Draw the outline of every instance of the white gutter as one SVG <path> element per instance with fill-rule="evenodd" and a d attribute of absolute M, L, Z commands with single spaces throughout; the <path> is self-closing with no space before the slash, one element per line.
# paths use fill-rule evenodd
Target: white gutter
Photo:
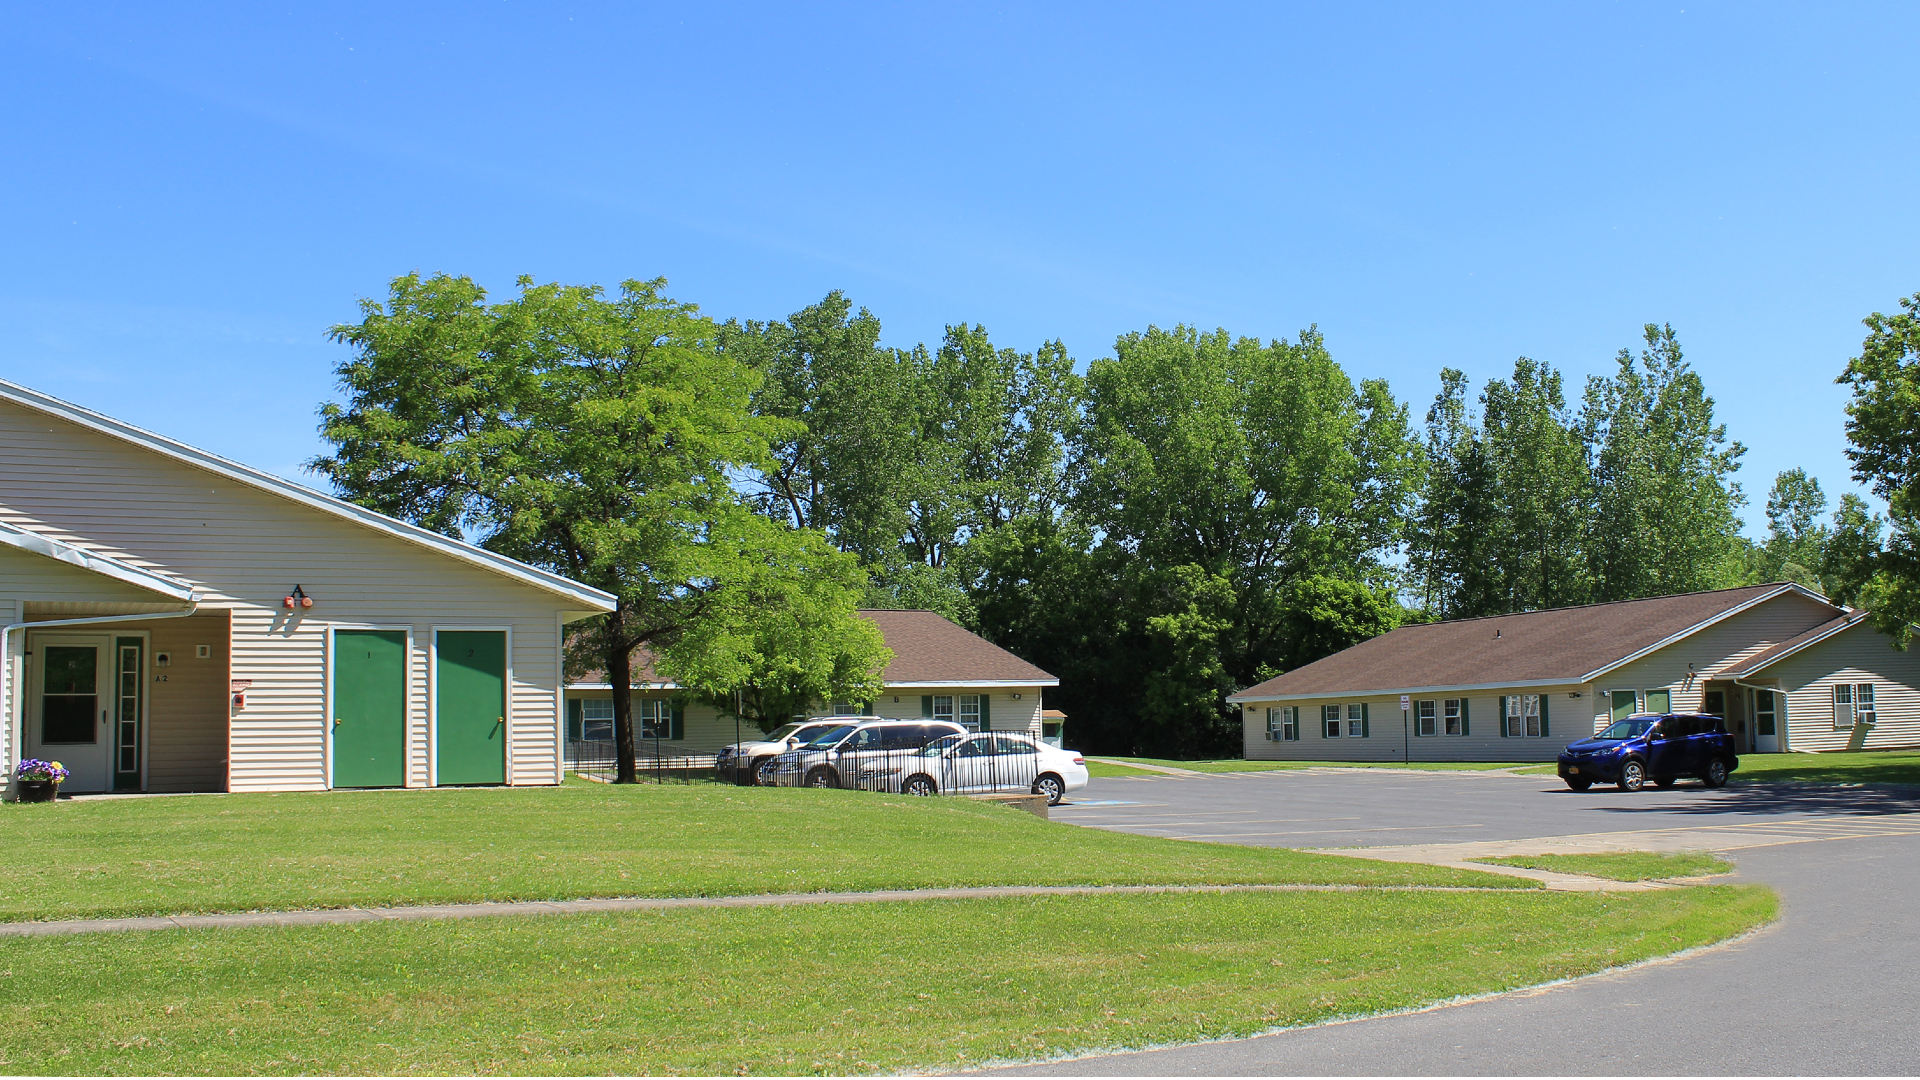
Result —
<path fill-rule="evenodd" d="M 141 589 L 159 594 L 178 602 L 191 602 L 195 599 L 193 586 L 183 581 L 15 526 L 0 521 L 0 543 L 49 558 L 67 565 L 106 576 Z"/>
<path fill-rule="evenodd" d="M 14 770 L 20 758 L 24 723 L 24 709 L 15 711 L 9 638 L 15 630 L 70 626 L 96 625 L 188 617 L 196 613 L 198 602 L 193 599 L 184 611 L 150 614 L 87 617 L 53 620 L 13 622 L 0 627 L 0 702 L 4 702 L 9 720 L 17 716 L 19 721 L 10 724 L 11 732 L 6 745 L 6 775 L 0 789 L 10 799 L 14 797 Z"/>
<path fill-rule="evenodd" d="M 1232 705 L 1267 701 L 1324 699 L 1341 700 L 1366 696 L 1392 696 L 1402 694 L 1437 694 L 1450 691 L 1494 690 L 1508 688 L 1530 688 L 1584 685 L 1586 681 L 1576 676 L 1549 679 L 1515 680 L 1478 684 L 1463 684 L 1315 692 L 1311 693 L 1272 693 L 1250 696 L 1246 690 L 1227 696 L 1226 701 Z"/>

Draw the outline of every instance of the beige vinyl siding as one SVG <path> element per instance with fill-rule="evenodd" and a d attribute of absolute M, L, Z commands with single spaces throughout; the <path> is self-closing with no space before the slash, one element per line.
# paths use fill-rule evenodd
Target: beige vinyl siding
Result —
<path fill-rule="evenodd" d="M 1701 711 L 1705 684 L 1715 673 L 1836 617 L 1836 609 L 1792 591 L 1775 597 L 1596 679 L 1591 721 L 1604 726 L 1608 691 L 1662 689 L 1670 690 L 1673 711 Z"/>
<path fill-rule="evenodd" d="M 570 601 L 369 527 L 230 480 L 102 434 L 0 401 L 0 520 L 190 581 L 206 593 L 201 607 L 231 610 L 231 679 L 251 680 L 246 706 L 231 719 L 231 790 L 312 790 L 326 786 L 326 626 L 412 627 L 408 784 L 427 783 L 428 648 L 433 628 L 512 626 L 508 775 L 517 783 L 554 783 L 558 777 L 558 614 Z M 286 612 L 279 601 L 297 583 L 316 601 L 312 609 Z"/>
<path fill-rule="evenodd" d="M 1463 697 L 1468 703 L 1468 734 L 1463 736 L 1414 736 L 1408 728 L 1414 718 L 1409 713 L 1404 726 L 1398 695 L 1357 695 L 1338 699 L 1339 704 L 1365 703 L 1368 707 L 1368 738 L 1354 738 L 1344 733 L 1338 738 L 1324 737 L 1322 706 L 1335 703 L 1334 698 L 1284 699 L 1252 702 L 1253 711 L 1243 712 L 1243 754 L 1250 760 L 1352 761 L 1356 762 L 1443 761 L 1552 761 L 1569 741 L 1587 735 L 1585 688 L 1569 684 L 1556 687 L 1523 687 L 1504 691 L 1510 694 L 1540 694 L 1547 699 L 1548 734 L 1543 737 L 1502 737 L 1499 709 L 1501 691 L 1420 694 L 1413 697 L 1441 702 L 1450 697 Z M 1300 709 L 1302 733 L 1298 742 L 1266 740 L 1266 708 L 1296 705 Z M 1576 691 L 1583 693 L 1579 700 L 1567 696 Z"/>
<path fill-rule="evenodd" d="M 1788 737 L 1784 748 L 1796 751 L 1826 751 L 1920 746 L 1920 657 L 1920 652 L 1894 650 L 1886 637 L 1864 622 L 1819 642 L 1759 672 L 1749 682 L 1758 685 L 1777 685 L 1787 698 L 1784 725 Z M 1857 727 L 1851 731 L 1833 729 L 1832 687 L 1839 683 L 1855 684 L 1874 683 L 1877 724 L 1871 728 Z"/>
<path fill-rule="evenodd" d="M 145 789 L 156 792 L 223 791 L 227 781 L 229 622 L 226 611 L 110 628 L 116 635 L 143 628 L 150 634 L 147 670 Z M 171 660 L 165 669 L 156 668 L 154 656 L 166 652 Z M 200 659 L 196 654 L 196 645 L 208 645 L 209 657 Z"/>

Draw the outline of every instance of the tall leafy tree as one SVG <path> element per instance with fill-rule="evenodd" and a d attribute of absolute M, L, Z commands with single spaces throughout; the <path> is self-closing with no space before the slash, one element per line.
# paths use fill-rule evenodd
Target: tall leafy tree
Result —
<path fill-rule="evenodd" d="M 1477 419 L 1466 408 L 1464 375 L 1450 368 L 1442 372 L 1442 388 L 1428 414 L 1425 477 L 1420 506 L 1412 520 L 1409 562 L 1416 596 L 1434 617 L 1461 618 L 1582 603 L 1587 593 L 1584 555 L 1591 485 L 1587 449 L 1566 406 L 1559 372 L 1522 357 L 1509 380 L 1491 380 L 1480 394 Z"/>
<path fill-rule="evenodd" d="M 1801 468 L 1792 468 L 1778 474 L 1769 492 L 1765 508 L 1769 526 L 1769 536 L 1754 552 L 1757 562 L 1755 577 L 1763 581 L 1794 581 L 1823 592 L 1827 550 L 1833 532 L 1819 520 L 1827 509 L 1827 499 L 1818 481 Z"/>
<path fill-rule="evenodd" d="M 618 606 L 581 638 L 605 668 L 613 688 L 620 780 L 634 780 L 630 684 L 632 651 L 647 645 L 666 672 L 713 693 L 766 674 L 754 662 L 770 658 L 769 639 L 811 635 L 834 644 L 833 672 L 854 692 L 871 691 L 886 656 L 876 630 L 856 619 L 849 599 L 865 585 L 857 560 L 833 549 L 820 534 L 759 515 L 732 486 L 735 473 L 768 465 L 770 440 L 794 437 L 796 424 L 749 410 L 759 376 L 716 347 L 716 327 L 694 307 L 663 296 L 664 280 L 624 282 L 614 299 L 595 287 L 519 282 L 520 295 L 494 305 L 470 278 L 414 275 L 394 279 L 387 302 L 364 301 L 361 322 L 333 327 L 332 336 L 354 350 L 337 371 L 348 401 L 323 405 L 321 431 L 335 451 L 310 463 L 346 496 L 367 506 L 452 535 L 475 535 L 487 547 L 614 593 Z"/>
<path fill-rule="evenodd" d="M 1129 334 L 1116 341 L 1115 356 L 1089 365 L 1087 418 L 1076 447 L 1082 477 L 1073 512 L 1122 570 L 1124 620 L 1118 630 L 1145 657 L 1136 726 L 1196 751 L 1231 745 L 1236 719 L 1224 709 L 1219 687 L 1248 684 L 1286 660 L 1306 662 L 1286 614 L 1290 586 L 1312 576 L 1385 582 L 1420 466 L 1405 410 L 1379 381 L 1355 385 L 1333 361 L 1316 331 L 1273 343 L 1178 327 Z"/>
<path fill-rule="evenodd" d="M 1920 618 L 1920 294 L 1900 299 L 1901 312 L 1891 315 L 1875 312 L 1864 321 L 1868 329 L 1860 355 L 1852 359 L 1836 381 L 1851 388 L 1846 425 L 1853 476 L 1887 502 L 1887 536 L 1880 541 L 1878 524 L 1865 517 L 1864 506 L 1854 508 L 1853 521 L 1839 523 L 1849 549 L 1851 577 L 1861 580 L 1860 600 L 1874 610 L 1876 623 L 1904 649 L 1910 639 L 1912 622 Z M 1861 550 L 1870 530 L 1876 542 L 1871 549 Z"/>
<path fill-rule="evenodd" d="M 1687 364 L 1671 327 L 1647 324 L 1643 352 L 1620 351 L 1614 375 L 1589 379 L 1582 420 L 1583 434 L 1593 448 L 1594 507 L 1586 554 L 1594 601 L 1618 600 L 1722 587 L 1737 582 L 1741 576 L 1738 509 L 1745 499 L 1733 477 L 1745 448 L 1728 440 L 1700 377 Z"/>

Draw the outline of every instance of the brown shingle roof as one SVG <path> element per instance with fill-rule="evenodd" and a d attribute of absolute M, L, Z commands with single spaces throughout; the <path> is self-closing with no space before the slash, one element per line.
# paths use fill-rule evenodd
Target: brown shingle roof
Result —
<path fill-rule="evenodd" d="M 859 613 L 875 623 L 895 655 L 882 677 L 888 685 L 988 682 L 1015 683 L 1030 685 L 1059 685 L 1056 677 L 934 612 L 913 610 L 864 610 Z"/>
<path fill-rule="evenodd" d="M 1058 686 L 1057 678 L 933 612 L 913 610 L 862 610 L 857 613 L 878 625 L 886 644 L 896 654 L 883 674 L 883 682 L 889 685 L 922 684 L 952 685 L 990 682 Z M 665 680 L 654 671 L 654 657 L 644 647 L 636 649 L 631 660 L 634 683 L 660 683 Z M 588 672 L 571 685 L 604 686 L 608 682 L 604 670 Z"/>
<path fill-rule="evenodd" d="M 1755 601 L 1796 589 L 1793 585 L 1769 584 L 1730 589 L 1402 627 L 1232 695 L 1233 701 L 1339 693 L 1398 691 L 1446 687 L 1494 686 L 1557 681 L 1574 682 Z"/>
<path fill-rule="evenodd" d="M 1772 663 L 1799 650 L 1810 643 L 1851 626 L 1866 618 L 1869 613 L 1865 611 L 1853 611 L 1823 623 L 1752 656 L 1723 672 L 1737 678 L 1743 678 L 1753 674 Z"/>

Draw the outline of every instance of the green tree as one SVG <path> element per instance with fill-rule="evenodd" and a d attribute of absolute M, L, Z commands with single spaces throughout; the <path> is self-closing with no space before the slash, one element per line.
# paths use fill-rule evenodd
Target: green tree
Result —
<path fill-rule="evenodd" d="M 1113 356 L 1088 365 L 1087 419 L 1075 446 L 1081 477 L 1072 514 L 1105 551 L 1122 579 L 1113 627 L 1144 676 L 1136 727 L 1168 741 L 1215 752 L 1233 747 L 1238 718 L 1225 709 L 1220 686 L 1247 685 L 1286 658 L 1316 659 L 1302 651 L 1286 614 L 1291 584 L 1316 575 L 1355 581 L 1388 581 L 1421 461 L 1405 412 L 1380 381 L 1355 384 L 1333 362 L 1316 331 L 1273 343 L 1179 327 L 1122 336 Z"/>
<path fill-rule="evenodd" d="M 1827 499 L 1817 480 L 1800 467 L 1779 472 L 1769 493 L 1765 509 L 1769 525 L 1769 537 L 1754 551 L 1759 563 L 1757 578 L 1764 581 L 1792 581 L 1825 592 L 1826 553 L 1833 532 L 1819 521 L 1827 507 Z"/>
<path fill-rule="evenodd" d="M 1887 502 L 1888 535 L 1869 552 L 1851 551 L 1850 577 L 1861 579 L 1860 600 L 1873 609 L 1876 624 L 1904 648 L 1910 639 L 1912 622 L 1920 617 L 1920 294 L 1900 299 L 1901 312 L 1891 316 L 1876 312 L 1863 321 L 1869 330 L 1859 356 L 1852 359 L 1837 381 L 1852 388 L 1846 425 L 1854 477 Z M 1849 546 L 1860 546 L 1869 529 L 1863 507 L 1857 509 L 1850 536 L 1848 522 L 1839 523 Z M 1877 541 L 1878 523 L 1870 527 Z"/>
<path fill-rule="evenodd" d="M 1586 553 L 1594 601 L 1608 601 L 1717 588 L 1736 583 L 1741 578 L 1738 508 L 1745 500 L 1732 476 L 1745 447 L 1728 441 L 1699 376 L 1687 365 L 1671 326 L 1646 325 L 1645 346 L 1638 358 L 1623 348 L 1614 376 L 1590 378 L 1582 418 L 1583 436 L 1593 450 L 1594 506 Z"/>
<path fill-rule="evenodd" d="M 815 635 L 841 649 L 832 670 L 867 693 L 886 659 L 876 633 L 862 634 L 848 600 L 865 582 L 856 560 L 829 547 L 818 533 L 777 523 L 756 512 L 731 484 L 735 473 L 767 465 L 770 440 L 793 437 L 796 425 L 749 411 L 759 376 L 717 347 L 715 326 L 693 306 L 663 297 L 664 280 L 625 282 L 614 300 L 592 286 L 537 285 L 522 277 L 518 297 L 492 305 L 468 277 L 395 278 L 386 304 L 363 301 L 361 322 L 333 327 L 332 337 L 354 349 L 337 371 L 348 401 L 323 405 L 321 432 L 335 451 L 310 463 L 349 499 L 451 535 L 476 535 L 488 549 L 546 567 L 616 595 L 617 607 L 577 638 L 605 665 L 613 691 L 620 780 L 634 780 L 631 653 L 647 645 L 668 675 L 712 693 L 765 674 L 774 640 Z"/>

